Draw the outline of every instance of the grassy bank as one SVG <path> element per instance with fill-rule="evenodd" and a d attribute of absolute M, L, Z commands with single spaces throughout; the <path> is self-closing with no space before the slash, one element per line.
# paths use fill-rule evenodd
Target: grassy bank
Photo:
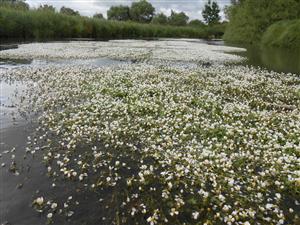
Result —
<path fill-rule="evenodd" d="M 300 48 L 300 20 L 293 20 L 289 21 L 284 21 L 278 22 L 270 26 L 264 34 L 262 38 L 262 42 L 264 45 L 280 47 L 291 48 Z"/>
<path fill-rule="evenodd" d="M 148 24 L 142 24 L 131 22 L 125 22 L 113 21 L 77 16 L 70 16 L 49 11 L 29 10 L 25 11 L 2 7 L 0 9 L 0 38 L 7 38 L 34 39 L 48 39 L 71 38 L 107 38 L 111 39 L 118 38 L 142 38 L 165 37 L 190 38 L 206 38 L 210 36 L 208 29 L 204 28 L 182 27 L 167 26 Z"/>

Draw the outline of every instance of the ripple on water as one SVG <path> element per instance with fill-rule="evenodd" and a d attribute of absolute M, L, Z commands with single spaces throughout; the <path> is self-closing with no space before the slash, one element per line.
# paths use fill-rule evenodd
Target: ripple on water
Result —
<path fill-rule="evenodd" d="M 26 88 L 26 84 L 22 82 L 18 81 L 2 81 L 4 80 L 0 81 L 0 129 L 2 129 L 10 127 L 15 124 L 18 123 L 22 122 L 23 120 L 18 113 L 16 105 L 18 103 L 19 99 L 17 98 L 17 94 L 25 90 Z"/>

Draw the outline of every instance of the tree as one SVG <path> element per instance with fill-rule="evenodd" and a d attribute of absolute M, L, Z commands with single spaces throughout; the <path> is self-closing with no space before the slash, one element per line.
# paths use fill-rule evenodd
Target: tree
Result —
<path fill-rule="evenodd" d="M 298 0 L 239 0 L 238 4 L 232 5 L 229 8 L 228 13 L 229 23 L 226 29 L 224 37 L 227 41 L 236 42 L 253 43 L 257 43 L 260 41 L 263 34 L 267 29 L 271 25 L 276 22 L 283 20 L 289 20 L 298 19 L 300 16 L 300 1 Z"/>
<path fill-rule="evenodd" d="M 231 4 L 233 5 L 237 5 L 242 3 L 243 2 L 245 1 L 243 0 L 231 0 Z"/>
<path fill-rule="evenodd" d="M 102 19 L 104 19 L 104 17 L 102 13 L 97 13 L 93 15 L 93 18 Z"/>
<path fill-rule="evenodd" d="M 197 19 L 193 20 L 191 20 L 188 25 L 190 26 L 197 27 L 204 27 L 205 25 L 203 22 Z"/>
<path fill-rule="evenodd" d="M 155 9 L 152 5 L 152 4 L 148 2 L 145 0 L 141 0 L 138 2 L 133 2 L 130 9 L 130 16 L 132 20 L 139 22 L 147 23 L 151 21 L 154 15 Z"/>
<path fill-rule="evenodd" d="M 219 17 L 220 9 L 218 5 L 215 1 L 211 2 L 211 0 L 207 0 L 209 1 L 205 4 L 204 10 L 202 11 L 202 15 L 206 23 L 209 24 L 209 25 L 218 23 L 220 20 L 220 15 Z"/>
<path fill-rule="evenodd" d="M 78 11 L 72 10 L 74 9 L 68 8 L 63 6 L 60 10 L 60 13 L 72 16 L 79 16 L 80 15 Z"/>
<path fill-rule="evenodd" d="M 44 11 L 48 11 L 55 12 L 55 8 L 51 5 L 50 5 L 44 4 L 46 5 L 40 5 L 38 9 L 39 10 Z"/>
<path fill-rule="evenodd" d="M 152 20 L 151 22 L 154 24 L 164 24 L 164 25 L 168 23 L 168 18 L 165 14 L 161 13 L 160 13 L 156 15 L 155 15 Z"/>
<path fill-rule="evenodd" d="M 189 17 L 183 12 L 177 13 L 172 10 L 171 13 L 171 14 L 169 18 L 169 23 L 170 25 L 179 26 L 185 26 L 187 24 Z"/>
<path fill-rule="evenodd" d="M 107 12 L 107 18 L 110 20 L 114 20 L 125 21 L 130 19 L 129 11 L 129 7 L 128 6 L 124 6 L 120 5 L 118 6 L 114 6 L 110 7 L 110 8 Z"/>
<path fill-rule="evenodd" d="M 0 6 L 3 7 L 8 7 L 20 10 L 29 10 L 29 5 L 23 0 L 0 0 Z"/>

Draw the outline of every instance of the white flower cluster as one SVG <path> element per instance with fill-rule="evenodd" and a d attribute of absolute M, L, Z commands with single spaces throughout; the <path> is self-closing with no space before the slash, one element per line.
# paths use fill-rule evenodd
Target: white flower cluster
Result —
<path fill-rule="evenodd" d="M 53 67 L 21 69 L 6 72 L 6 75 L 34 81 L 35 84 L 24 97 L 35 100 L 26 108 L 44 111 L 40 116 L 42 138 L 52 142 L 44 148 L 48 150 L 45 160 L 51 174 L 83 183 L 96 191 L 114 187 L 118 192 L 120 214 L 123 221 L 146 221 L 151 224 L 295 224 L 299 221 L 300 161 L 300 78 L 292 75 L 274 73 L 241 66 L 222 66 L 184 68 L 139 63 L 108 68 L 72 67 Z"/>
<path fill-rule="evenodd" d="M 238 62 L 243 60 L 243 58 L 236 55 L 229 54 L 224 52 L 235 52 L 244 51 L 244 49 L 217 45 L 208 45 L 204 43 L 193 41 L 194 42 L 183 39 L 173 40 L 169 40 L 164 40 L 153 41 L 131 40 L 119 40 L 104 42 L 72 42 L 60 43 L 56 42 L 52 43 L 35 43 L 19 45 L 19 48 L 4 51 L 0 51 L 0 57 L 5 58 L 41 58 L 50 59 L 57 58 L 61 59 L 78 58 L 93 58 L 106 57 L 114 59 L 127 60 L 163 60 L 205 62 L 217 63 L 234 62 Z"/>

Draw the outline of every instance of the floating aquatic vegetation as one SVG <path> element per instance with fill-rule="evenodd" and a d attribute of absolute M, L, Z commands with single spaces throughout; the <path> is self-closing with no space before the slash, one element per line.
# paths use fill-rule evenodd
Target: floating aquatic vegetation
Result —
<path fill-rule="evenodd" d="M 35 85 L 28 89 L 26 98 L 35 100 L 23 106 L 24 111 L 32 110 L 41 112 L 39 117 L 41 137 L 48 144 L 43 147 L 45 152 L 44 159 L 50 175 L 81 183 L 90 191 L 99 193 L 99 204 L 106 201 L 107 196 L 100 194 L 109 189 L 112 197 L 109 201 L 114 212 L 110 219 L 116 223 L 141 224 L 292 224 L 299 222 L 300 136 L 300 78 L 290 74 L 281 74 L 240 66 L 182 67 L 170 67 L 163 65 L 134 64 L 104 68 L 80 67 L 60 67 L 30 68 L 6 71 L 6 75 L 33 81 Z M 49 220 L 54 216 L 51 202 L 48 214 Z M 109 221 L 106 214 L 103 220 Z"/>
<path fill-rule="evenodd" d="M 140 41 L 142 40 L 123 40 L 104 42 L 78 42 L 56 43 L 35 43 L 19 45 L 19 48 L 2 51 L 0 51 L 0 57 L 5 58 L 36 58 L 44 58 L 48 59 L 55 58 L 61 58 L 65 59 L 72 58 L 78 58 L 83 59 L 105 57 L 116 59 L 124 60 L 145 61 L 170 60 L 174 61 L 223 63 L 228 62 L 239 62 L 243 60 L 243 58 L 239 56 L 225 53 L 226 52 L 244 51 L 246 49 L 216 45 L 207 45 L 207 44 L 194 41 L 180 40 Z"/>

